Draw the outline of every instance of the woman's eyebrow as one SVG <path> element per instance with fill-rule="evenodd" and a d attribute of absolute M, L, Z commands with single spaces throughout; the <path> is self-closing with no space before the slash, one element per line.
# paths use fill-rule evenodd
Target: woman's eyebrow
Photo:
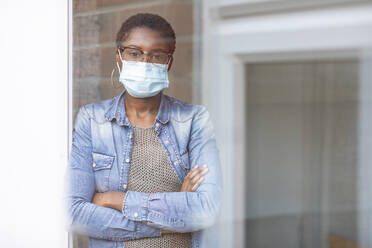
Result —
<path fill-rule="evenodd" d="M 167 53 L 169 53 L 169 51 L 164 49 L 158 48 L 154 49 L 153 49 L 148 52 L 155 52 L 159 51 Z M 126 46 L 129 47 L 139 49 L 143 51 L 144 51 L 142 48 L 142 47 L 134 45 L 129 44 L 129 45 Z"/>
<path fill-rule="evenodd" d="M 127 45 L 127 47 L 130 47 L 140 49 L 142 50 L 142 48 L 138 46 L 134 45 Z"/>
<path fill-rule="evenodd" d="M 154 49 L 150 51 L 154 52 L 159 51 L 167 53 L 169 53 L 169 51 L 168 50 L 160 49 Z"/>

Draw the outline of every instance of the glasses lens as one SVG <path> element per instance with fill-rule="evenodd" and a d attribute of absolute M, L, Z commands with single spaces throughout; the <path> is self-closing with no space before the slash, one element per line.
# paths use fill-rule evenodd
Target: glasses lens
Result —
<path fill-rule="evenodd" d="M 131 61 L 138 61 L 142 60 L 143 54 L 141 50 L 133 48 L 125 48 L 123 52 L 123 59 Z"/>
<path fill-rule="evenodd" d="M 168 63 L 169 57 L 168 53 L 162 52 L 151 52 L 147 53 L 147 59 L 145 60 L 144 57 L 146 56 L 142 50 L 134 48 L 126 47 L 122 50 L 122 55 L 123 59 L 128 60 L 126 61 L 146 61 L 151 63 L 166 64 Z"/>
<path fill-rule="evenodd" d="M 160 52 L 155 52 L 150 54 L 149 53 L 150 58 L 150 62 L 153 63 L 166 64 L 168 61 L 168 56 L 170 56 L 166 53 Z"/>

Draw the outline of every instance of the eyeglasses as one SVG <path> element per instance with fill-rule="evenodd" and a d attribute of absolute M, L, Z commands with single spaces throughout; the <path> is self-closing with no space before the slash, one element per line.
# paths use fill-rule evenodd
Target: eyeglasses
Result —
<path fill-rule="evenodd" d="M 122 46 L 118 48 L 121 54 L 122 58 L 123 59 L 129 61 L 144 61 L 145 59 L 145 55 L 147 55 L 148 60 L 150 63 L 167 64 L 168 64 L 172 54 L 160 51 L 146 52 L 136 48 L 130 47 Z"/>

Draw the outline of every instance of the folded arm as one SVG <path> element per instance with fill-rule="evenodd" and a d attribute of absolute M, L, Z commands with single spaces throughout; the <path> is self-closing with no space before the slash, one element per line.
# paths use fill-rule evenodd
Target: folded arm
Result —
<path fill-rule="evenodd" d="M 126 193 L 117 191 L 108 191 L 103 193 L 97 192 L 95 193 L 93 198 L 92 203 L 97 204 L 96 205 L 115 209 L 122 212 L 125 197 Z M 208 172 L 208 168 L 206 164 L 202 166 L 194 166 L 185 177 L 183 182 L 181 188 L 180 192 L 194 192 L 199 186 L 204 179 L 205 174 Z M 176 233 L 176 232 L 164 229 L 160 229 L 162 234 L 171 233 Z"/>
<path fill-rule="evenodd" d="M 126 218 L 120 211 L 110 208 L 104 207 L 91 203 L 94 194 L 95 186 L 94 172 L 91 167 L 92 163 L 92 152 L 90 128 L 90 122 L 89 117 L 84 107 L 82 107 L 77 115 L 73 132 L 72 148 L 71 149 L 69 163 L 66 174 L 65 200 L 68 220 L 67 224 L 70 231 L 95 238 L 116 241 L 122 241 L 139 238 L 148 237 L 156 237 L 161 236 L 161 229 L 148 226 L 144 223 L 139 222 Z"/>
<path fill-rule="evenodd" d="M 218 216 L 220 208 L 222 187 L 222 178 L 218 153 L 216 145 L 214 130 L 207 110 L 203 106 L 192 122 L 191 137 L 189 143 L 189 150 L 190 164 L 197 165 L 208 164 L 209 171 L 205 176 L 202 182 L 195 192 L 171 192 L 147 193 L 131 191 L 127 191 L 124 200 L 122 211 L 123 215 L 128 219 L 135 221 L 141 221 L 152 227 L 161 228 L 177 232 L 192 232 L 200 230 L 210 226 L 215 222 Z"/>

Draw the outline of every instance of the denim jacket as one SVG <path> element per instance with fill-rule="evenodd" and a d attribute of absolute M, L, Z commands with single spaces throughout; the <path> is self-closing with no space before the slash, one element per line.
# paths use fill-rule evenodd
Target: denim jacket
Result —
<path fill-rule="evenodd" d="M 208 164 L 208 171 L 200 185 L 195 192 L 169 192 L 147 193 L 127 190 L 128 179 L 133 141 L 133 128 L 126 115 L 124 105 L 125 89 L 120 95 L 110 99 L 93 103 L 81 107 L 76 117 L 72 137 L 72 145 L 66 175 L 66 190 L 65 197 L 68 230 L 78 234 L 89 236 L 89 248 L 124 247 L 124 240 L 161 236 L 161 229 L 165 229 L 178 232 L 192 232 L 192 248 L 202 247 L 203 230 L 213 225 L 217 219 L 220 211 L 222 188 L 222 178 L 218 151 L 216 144 L 214 131 L 208 111 L 203 106 L 186 103 L 161 93 L 161 101 L 159 109 L 154 125 L 154 129 L 181 184 L 189 171 L 196 165 Z M 90 202 L 95 192 L 104 192 L 109 190 L 126 192 L 122 211 L 95 205 Z"/>

